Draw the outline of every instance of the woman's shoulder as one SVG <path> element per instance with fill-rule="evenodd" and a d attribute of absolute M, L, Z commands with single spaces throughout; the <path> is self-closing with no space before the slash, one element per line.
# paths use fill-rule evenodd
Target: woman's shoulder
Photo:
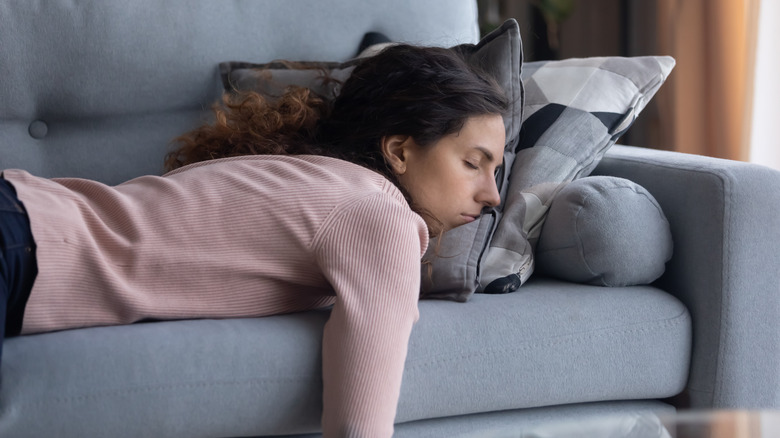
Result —
<path fill-rule="evenodd" d="M 258 181 L 264 181 L 268 183 L 281 183 L 288 187 L 294 187 L 301 191 L 316 191 L 325 196 L 329 194 L 341 197 L 363 196 L 377 192 L 385 192 L 398 199 L 405 199 L 398 188 L 379 173 L 362 166 L 340 159 L 316 155 L 255 155 L 225 158 L 199 162 L 180 168 L 166 174 L 165 177 L 178 179 L 182 178 L 203 179 L 233 178 L 243 176 Z"/>
<path fill-rule="evenodd" d="M 429 241 L 427 225 L 421 216 L 412 210 L 399 190 L 387 180 L 382 190 L 359 193 L 352 197 L 345 199 L 329 213 L 312 243 L 313 248 L 323 248 L 342 247 L 350 242 L 362 241 L 368 244 L 368 248 L 387 248 L 404 242 L 418 249 L 420 258 L 425 252 Z"/>
<path fill-rule="evenodd" d="M 164 176 L 172 176 L 183 173 L 189 173 L 196 170 L 209 169 L 214 172 L 232 171 L 236 169 L 255 169 L 259 172 L 272 172 L 277 169 L 287 169 L 295 171 L 304 176 L 323 176 L 329 173 L 335 173 L 350 177 L 358 177 L 369 178 L 378 176 L 384 179 L 380 174 L 364 167 L 344 160 L 318 155 L 245 155 L 239 156 L 202 161 L 178 168 L 165 174 Z"/>
<path fill-rule="evenodd" d="M 337 235 L 336 241 L 341 241 L 345 236 L 360 233 L 379 239 L 383 234 L 392 240 L 404 236 L 411 238 L 425 251 L 428 241 L 428 230 L 423 219 L 412 210 L 402 192 L 391 182 L 379 173 L 359 165 L 341 159 L 316 155 L 273 155 L 265 156 L 239 157 L 219 160 L 232 175 L 246 171 L 257 172 L 257 178 L 262 178 L 262 185 L 278 195 L 273 202 L 282 202 L 289 208 L 293 203 L 300 216 L 317 217 L 319 238 L 315 237 L 314 242 L 326 235 Z"/>

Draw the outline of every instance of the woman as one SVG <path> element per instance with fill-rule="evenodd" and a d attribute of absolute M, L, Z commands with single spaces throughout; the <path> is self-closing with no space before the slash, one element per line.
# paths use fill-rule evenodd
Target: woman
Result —
<path fill-rule="evenodd" d="M 251 92 L 226 101 L 225 107 L 216 108 L 216 121 L 179 138 L 180 147 L 168 156 L 169 173 L 162 177 L 144 176 L 114 187 L 79 179 L 42 179 L 20 170 L 6 170 L 0 179 L 2 270 L 0 316 L 9 336 L 91 326 L 126 324 L 149 319 L 256 317 L 334 306 L 323 335 L 323 430 L 325 436 L 391 436 L 409 336 L 417 315 L 421 258 L 430 237 L 476 219 L 483 208 L 499 204 L 494 175 L 503 157 L 505 99 L 497 86 L 451 50 L 398 45 L 360 63 L 331 105 L 300 87 L 271 102 Z"/>

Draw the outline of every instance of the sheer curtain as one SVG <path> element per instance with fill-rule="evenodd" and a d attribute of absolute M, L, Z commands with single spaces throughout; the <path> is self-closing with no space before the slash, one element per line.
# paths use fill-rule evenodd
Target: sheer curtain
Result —
<path fill-rule="evenodd" d="M 526 60 L 595 56 L 671 55 L 677 60 L 677 67 L 621 142 L 629 144 L 760 163 L 780 168 L 780 144 L 775 133 L 780 123 L 780 58 L 780 0 L 571 0 L 574 9 L 558 24 L 560 46 L 553 50 L 547 49 L 548 30 L 539 13 L 540 0 L 478 0 L 481 8 L 481 19 L 496 27 L 506 17 L 514 17 L 520 22 Z"/>
<path fill-rule="evenodd" d="M 780 46 L 780 3 L 776 0 L 761 0 L 756 55 L 753 110 L 750 151 L 750 161 L 780 169 L 780 143 L 778 139 L 778 124 L 780 120 L 780 80 Z"/>
<path fill-rule="evenodd" d="M 668 91 L 658 96 L 663 129 L 661 142 L 674 150 L 685 152 L 739 160 L 748 160 L 750 154 L 751 120 L 753 105 L 753 87 L 759 0 L 658 0 L 658 48 L 660 53 L 676 57 L 677 65 L 666 86 Z"/>

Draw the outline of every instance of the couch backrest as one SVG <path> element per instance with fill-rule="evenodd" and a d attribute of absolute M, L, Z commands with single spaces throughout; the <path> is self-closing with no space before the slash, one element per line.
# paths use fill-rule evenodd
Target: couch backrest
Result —
<path fill-rule="evenodd" d="M 354 55 L 365 32 L 380 31 L 394 40 L 444 46 L 479 40 L 475 0 L 245 0 L 221 1 L 165 0 L 54 0 L 44 1 L 11 0 L 0 2 L 0 168 L 21 168 L 45 177 L 71 176 L 89 178 L 115 184 L 142 174 L 159 174 L 171 139 L 208 119 L 210 106 L 222 92 L 216 65 L 223 60 L 265 62 L 277 59 L 304 60 L 346 60 Z"/>

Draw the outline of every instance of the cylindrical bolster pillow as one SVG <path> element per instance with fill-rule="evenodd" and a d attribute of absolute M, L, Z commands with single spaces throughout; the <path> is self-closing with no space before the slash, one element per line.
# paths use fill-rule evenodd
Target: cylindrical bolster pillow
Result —
<path fill-rule="evenodd" d="M 631 181 L 617 177 L 595 176 L 575 180 L 563 188 L 553 199 L 539 238 L 536 253 L 536 268 L 537 272 L 569 281 L 606 286 L 625 286 L 651 283 L 663 274 L 666 262 L 671 258 L 673 247 L 669 224 L 659 204 L 647 190 Z"/>

